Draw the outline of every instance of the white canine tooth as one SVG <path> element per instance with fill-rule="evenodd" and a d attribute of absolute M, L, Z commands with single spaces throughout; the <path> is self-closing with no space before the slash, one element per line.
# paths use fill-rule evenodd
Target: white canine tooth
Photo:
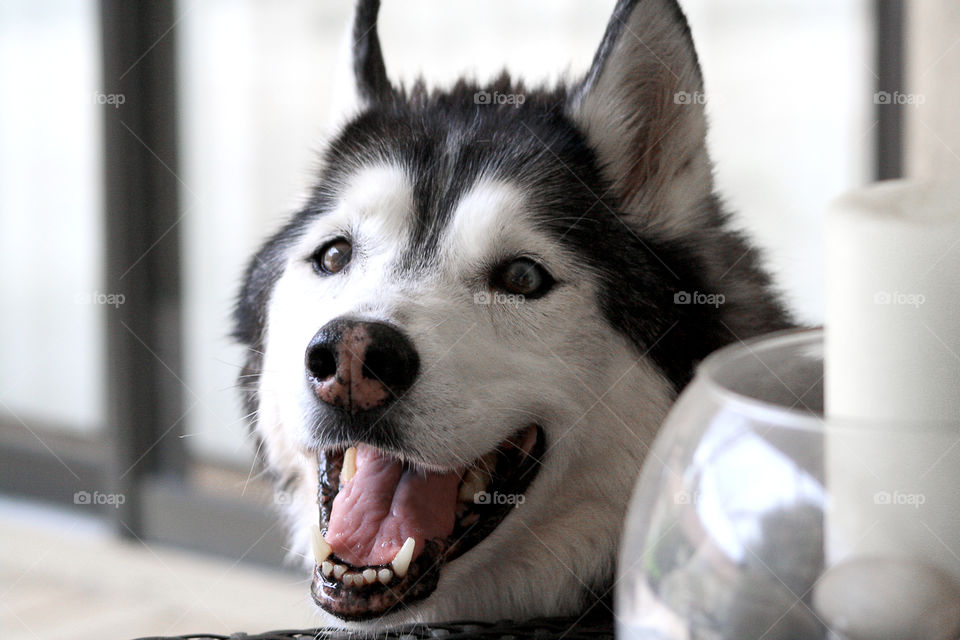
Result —
<path fill-rule="evenodd" d="M 367 584 L 373 584 L 377 579 L 377 570 L 370 568 L 363 571 L 362 574 L 363 581 Z"/>
<path fill-rule="evenodd" d="M 328 561 L 324 561 L 320 566 L 321 568 L 321 572 L 324 577 L 329 577 L 333 571 L 334 566 L 332 562 Z"/>
<path fill-rule="evenodd" d="M 392 580 L 394 575 L 393 571 L 389 569 L 384 568 L 377 571 L 377 578 L 382 584 L 386 584 Z"/>
<path fill-rule="evenodd" d="M 414 538 L 408 537 L 405 541 L 393 560 L 391 565 L 396 575 L 401 578 L 406 576 L 409 566 L 412 560 L 415 544 Z"/>
<path fill-rule="evenodd" d="M 311 530 L 311 540 L 313 553 L 318 566 L 328 559 L 332 552 L 332 549 L 328 542 L 324 539 L 318 525 L 312 525 Z"/>
<path fill-rule="evenodd" d="M 473 467 L 464 474 L 464 478 L 459 490 L 458 496 L 459 500 L 472 503 L 475 499 L 476 494 L 485 491 L 491 479 L 490 474 L 475 467 Z"/>
<path fill-rule="evenodd" d="M 357 452 L 356 447 L 349 447 L 344 453 L 340 477 L 341 486 L 349 482 L 356 475 L 356 456 Z"/>
<path fill-rule="evenodd" d="M 341 579 L 344 575 L 347 570 L 347 566 L 340 564 L 336 564 L 333 568 L 333 574 L 336 579 Z"/>

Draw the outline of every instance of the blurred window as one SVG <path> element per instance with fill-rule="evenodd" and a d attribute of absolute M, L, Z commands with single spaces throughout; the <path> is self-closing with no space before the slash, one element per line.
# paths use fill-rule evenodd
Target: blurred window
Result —
<path fill-rule="evenodd" d="M 278 558 L 280 532 L 265 505 L 269 491 L 254 469 L 254 448 L 235 386 L 244 351 L 229 339 L 231 309 L 245 263 L 254 250 L 302 201 L 331 122 L 337 120 L 339 54 L 351 2 L 232 0 L 144 0 L 128 6 L 109 0 L 6 0 L 0 4 L 0 368 L 0 460 L 15 466 L 0 467 L 0 490 L 21 491 L 72 504 L 72 491 L 127 484 L 138 496 L 137 503 L 111 514 L 118 529 L 244 557 Z M 681 0 L 691 22 L 706 80 L 705 100 L 711 121 L 710 148 L 717 165 L 717 188 L 740 224 L 756 237 L 800 319 L 822 321 L 822 216 L 829 199 L 870 179 L 876 127 L 873 0 Z M 137 349 L 151 349 L 108 316 L 135 293 L 105 286 L 107 236 L 130 243 L 136 234 L 106 226 L 104 115 L 121 113 L 118 133 L 132 149 L 143 146 L 133 114 L 149 119 L 151 95 L 110 95 L 101 70 L 110 53 L 101 49 L 102 7 L 134 12 L 165 6 L 171 20 L 130 68 L 140 73 L 148 62 L 174 76 L 178 118 L 176 177 L 180 208 L 156 228 L 142 225 L 150 254 L 137 273 L 162 251 L 174 256 L 166 267 L 181 270 L 174 301 L 139 310 L 174 338 L 172 366 L 163 357 L 150 372 L 134 368 L 121 348 L 109 363 L 105 353 L 120 336 Z M 448 84 L 464 72 L 485 80 L 506 68 L 532 85 L 580 75 L 589 65 L 615 0 L 461 0 L 454 5 L 430 0 L 390 0 L 383 5 L 380 30 L 389 75 L 409 85 L 423 71 L 430 84 Z M 141 424 L 109 424 L 108 388 L 123 371 L 131 388 L 156 389 L 154 412 L 164 417 L 158 431 L 141 432 Z M 143 165 L 170 181 L 170 167 L 146 144 L 156 161 Z M 235 533 L 248 529 L 271 536 L 255 542 Z M 139 476 L 140 460 L 162 461 Z M 176 44 L 169 52 L 156 45 L 167 37 Z"/>

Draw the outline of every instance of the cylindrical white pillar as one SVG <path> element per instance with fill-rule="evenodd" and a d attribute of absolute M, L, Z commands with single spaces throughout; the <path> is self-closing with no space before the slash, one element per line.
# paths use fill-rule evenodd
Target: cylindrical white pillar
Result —
<path fill-rule="evenodd" d="M 825 403 L 826 407 L 825 470 L 829 499 L 825 522 L 826 555 L 831 569 L 820 583 L 814 600 L 829 623 L 852 638 L 900 637 L 953 638 L 958 631 L 957 597 L 960 580 L 960 510 L 955 508 L 960 482 L 960 244 L 960 181 L 927 182 L 906 180 L 880 183 L 844 196 L 833 203 L 826 217 L 826 254 Z M 915 626 L 942 608 L 947 614 L 921 633 Z"/>
<path fill-rule="evenodd" d="M 960 181 L 938 183 L 891 181 L 845 195 L 833 204 L 826 218 L 826 401 L 830 418 L 876 419 L 882 421 L 960 420 Z"/>

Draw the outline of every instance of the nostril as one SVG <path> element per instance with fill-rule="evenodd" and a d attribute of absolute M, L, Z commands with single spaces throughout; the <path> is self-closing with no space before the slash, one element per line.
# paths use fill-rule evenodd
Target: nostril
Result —
<path fill-rule="evenodd" d="M 363 375 L 370 379 L 377 380 L 389 387 L 405 380 L 402 369 L 402 364 L 394 353 L 375 347 L 371 347 L 366 351 L 363 367 Z"/>
<path fill-rule="evenodd" d="M 398 334 L 391 334 L 379 342 L 369 346 L 364 356 L 363 369 L 364 377 L 375 380 L 397 392 L 404 390 L 411 385 L 418 372 L 419 362 L 417 355 L 410 344 Z"/>
<path fill-rule="evenodd" d="M 336 359 L 333 350 L 325 345 L 317 345 L 308 351 L 306 364 L 308 370 L 313 377 L 319 380 L 324 380 L 335 375 L 337 366 Z"/>

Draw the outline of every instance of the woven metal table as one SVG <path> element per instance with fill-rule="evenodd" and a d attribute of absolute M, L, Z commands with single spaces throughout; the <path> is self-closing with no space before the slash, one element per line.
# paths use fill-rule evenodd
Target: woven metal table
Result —
<path fill-rule="evenodd" d="M 546 618 L 522 622 L 504 621 L 495 623 L 475 622 L 462 622 L 426 625 L 420 624 L 398 626 L 375 634 L 377 640 L 613 640 L 613 627 L 609 621 L 599 621 L 572 617 L 568 618 Z M 320 628 L 308 630 L 284 630 L 258 634 L 234 633 L 229 635 L 213 634 L 197 634 L 169 637 L 146 637 L 139 640 L 357 640 L 362 634 L 340 630 Z"/>

